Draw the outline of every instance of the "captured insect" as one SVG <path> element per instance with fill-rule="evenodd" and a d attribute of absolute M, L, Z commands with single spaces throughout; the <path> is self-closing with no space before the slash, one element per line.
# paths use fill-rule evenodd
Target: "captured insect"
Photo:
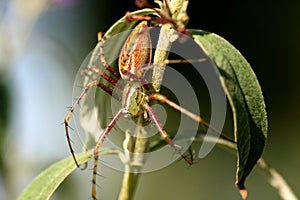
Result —
<path fill-rule="evenodd" d="M 93 152 L 94 162 L 93 166 L 92 187 L 92 198 L 96 199 L 97 194 L 96 189 L 98 161 L 99 159 L 99 150 L 109 134 L 116 125 L 121 117 L 124 116 L 135 121 L 141 118 L 144 124 L 152 123 L 155 127 L 165 142 L 191 166 L 193 163 L 193 159 L 185 155 L 181 147 L 174 142 L 164 128 L 156 113 L 152 107 L 152 103 L 156 101 L 160 102 L 176 110 L 219 135 L 223 135 L 219 131 L 212 127 L 198 115 L 193 113 L 170 100 L 166 96 L 155 91 L 150 83 L 146 80 L 146 73 L 152 70 L 151 62 L 152 58 L 152 43 L 148 27 L 148 21 L 140 21 L 130 33 L 127 38 L 121 50 L 118 61 L 118 71 L 107 62 L 103 47 L 109 36 L 99 39 L 99 59 L 104 69 L 94 66 L 90 66 L 82 72 L 88 75 L 102 77 L 91 81 L 85 85 L 83 90 L 70 109 L 64 120 L 66 134 L 68 145 L 76 165 L 79 167 L 72 145 L 69 130 L 69 121 L 75 110 L 91 89 L 95 87 L 100 88 L 121 104 L 121 108 L 116 113 L 104 129 L 97 137 Z M 162 65 L 183 63 L 202 62 L 206 59 L 192 59 L 190 60 L 167 60 L 163 61 Z M 123 80 L 121 84 L 119 80 Z"/>

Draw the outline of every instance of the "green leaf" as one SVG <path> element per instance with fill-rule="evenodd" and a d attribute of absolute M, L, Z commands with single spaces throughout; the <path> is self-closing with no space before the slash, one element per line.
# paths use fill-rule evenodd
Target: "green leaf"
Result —
<path fill-rule="evenodd" d="M 18 200 L 29 200 L 27 199 L 44 200 L 49 199 L 54 192 L 66 177 L 76 170 L 77 168 L 72 157 L 68 158 L 51 165 L 37 176 L 29 186 L 27 186 L 19 197 Z M 84 152 L 82 153 L 77 155 L 76 157 L 79 164 L 83 164 L 89 161 L 92 157 L 90 153 L 88 152 Z"/>
<path fill-rule="evenodd" d="M 245 180 L 255 165 L 257 161 L 261 156 L 264 148 L 267 135 L 267 118 L 264 101 L 261 89 L 257 79 L 249 64 L 237 49 L 236 49 L 228 42 L 226 40 L 215 34 L 202 31 L 191 31 L 191 34 L 194 39 L 201 47 L 215 64 L 216 68 L 215 70 L 219 77 L 227 96 L 231 106 L 233 114 L 235 139 L 237 143 L 238 157 L 237 182 L 236 183 L 243 197 L 246 198 L 247 192 L 244 185 Z"/>
<path fill-rule="evenodd" d="M 17 200 L 26 200 L 30 199 L 41 200 L 45 200 L 49 199 L 58 187 L 71 173 L 77 169 L 77 168 L 72 157 L 69 157 L 50 166 L 42 172 L 33 180 L 31 184 L 26 187 Z M 92 159 L 92 154 L 87 151 L 76 155 L 77 160 L 80 165 L 85 163 Z M 121 153 L 115 150 L 104 149 L 99 152 L 99 155 L 112 154 L 119 154 Z"/>

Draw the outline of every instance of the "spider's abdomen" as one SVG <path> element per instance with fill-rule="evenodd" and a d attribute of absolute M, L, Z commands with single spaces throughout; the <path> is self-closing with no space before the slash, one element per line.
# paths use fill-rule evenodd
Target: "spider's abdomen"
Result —
<path fill-rule="evenodd" d="M 130 115 L 134 116 L 138 115 L 142 113 L 142 109 L 141 106 L 144 102 L 145 94 L 144 88 L 141 86 L 139 82 L 136 82 L 132 81 L 127 83 L 124 89 L 122 99 L 122 106 Z"/>
<path fill-rule="evenodd" d="M 119 71 L 123 80 L 133 80 L 132 76 L 129 75 L 134 75 L 138 78 L 143 77 L 143 71 L 142 67 L 147 64 L 151 63 L 151 58 L 152 52 L 150 35 L 149 35 L 147 23 L 146 21 L 142 21 L 134 28 L 128 37 L 121 51 L 119 59 Z"/>

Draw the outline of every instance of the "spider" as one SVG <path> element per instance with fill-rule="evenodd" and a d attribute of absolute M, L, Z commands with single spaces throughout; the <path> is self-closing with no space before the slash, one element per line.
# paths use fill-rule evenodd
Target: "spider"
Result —
<path fill-rule="evenodd" d="M 69 121 L 72 114 L 82 99 L 87 94 L 91 87 L 99 87 L 118 101 L 121 102 L 121 107 L 107 126 L 100 135 L 93 150 L 94 157 L 92 185 L 92 198 L 96 200 L 96 184 L 99 150 L 102 144 L 121 116 L 125 115 L 134 119 L 139 116 L 143 116 L 146 120 L 150 121 L 155 125 L 161 136 L 190 166 L 194 162 L 184 154 L 179 146 L 175 144 L 164 129 L 156 114 L 149 104 L 153 101 L 158 101 L 171 107 L 186 115 L 193 120 L 211 129 L 214 129 L 199 116 L 183 108 L 171 101 L 165 96 L 159 93 L 156 93 L 151 90 L 151 85 L 145 83 L 144 74 L 147 69 L 147 65 L 151 63 L 152 48 L 148 48 L 151 42 L 148 30 L 148 26 L 146 21 L 142 21 L 134 28 L 128 37 L 121 51 L 119 59 L 119 72 L 118 72 L 106 62 L 102 45 L 100 45 L 100 60 L 105 68 L 104 72 L 100 68 L 92 67 L 86 69 L 101 76 L 113 86 L 123 91 L 121 96 L 113 92 L 112 89 L 98 80 L 95 80 L 88 83 L 77 100 L 70 109 L 64 121 L 67 140 L 71 153 L 76 164 L 79 168 L 72 146 L 68 128 L 69 128 Z M 114 78 L 108 76 L 105 70 L 109 72 L 118 79 L 126 81 L 126 85 L 121 85 L 116 82 Z M 104 38 L 99 41 L 104 44 Z M 172 62 L 172 59 L 165 62 L 168 63 Z M 216 130 L 213 130 L 219 134 L 221 133 Z M 199 63 L 201 60 L 197 60 Z M 179 61 L 175 61 L 177 64 Z"/>
<path fill-rule="evenodd" d="M 144 78 L 146 72 L 149 70 L 151 61 L 152 52 L 151 41 L 148 29 L 148 21 L 140 21 L 136 27 L 130 33 L 122 48 L 118 61 L 119 71 L 116 70 L 107 63 L 104 53 L 103 46 L 106 39 L 100 36 L 99 55 L 100 60 L 105 69 L 103 70 L 94 66 L 90 66 L 85 71 L 99 76 L 106 80 L 112 87 L 122 91 L 122 95 L 117 94 L 108 85 L 103 83 L 103 80 L 94 80 L 86 84 L 83 90 L 68 112 L 64 120 L 65 130 L 69 148 L 76 165 L 79 167 L 72 145 L 69 132 L 69 122 L 73 113 L 80 103 L 80 102 L 92 87 L 99 87 L 115 99 L 121 103 L 121 107 L 113 117 L 102 132 L 96 142 L 93 152 L 94 160 L 92 182 L 92 198 L 96 200 L 96 183 L 99 154 L 99 150 L 106 138 L 122 116 L 126 116 L 134 120 L 141 118 L 146 121 L 153 123 L 164 140 L 191 166 L 193 163 L 193 158 L 186 157 L 180 147 L 174 143 L 164 128 L 151 106 L 151 102 L 158 101 L 180 112 L 198 123 L 203 125 L 219 135 L 223 135 L 223 134 L 211 126 L 199 116 L 180 106 L 163 95 L 153 91 L 151 84 L 148 84 Z M 180 63 L 201 62 L 205 59 L 198 59 L 194 60 L 166 60 L 161 64 L 166 65 L 172 63 Z M 125 85 L 120 84 L 116 80 L 121 79 L 125 81 Z"/>

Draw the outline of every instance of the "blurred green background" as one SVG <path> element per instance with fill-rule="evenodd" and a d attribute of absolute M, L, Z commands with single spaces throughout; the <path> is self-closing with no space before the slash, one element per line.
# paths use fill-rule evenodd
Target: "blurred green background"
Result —
<path fill-rule="evenodd" d="M 62 122 L 72 101 L 72 90 L 74 78 L 81 62 L 97 43 L 97 32 L 106 30 L 127 11 L 135 11 L 134 0 L 100 0 L 96 1 L 70 0 L 0 0 L 0 152 L 0 199 L 15 199 L 27 184 L 42 170 L 50 164 L 70 155 L 66 141 Z M 206 30 L 222 36 L 238 48 L 252 66 L 261 85 L 267 106 L 269 121 L 269 136 L 263 157 L 286 179 L 298 196 L 300 195 L 300 158 L 298 154 L 300 150 L 300 109 L 298 105 L 300 101 L 299 65 L 300 45 L 300 1 L 293 0 L 281 1 L 257 1 L 214 1 L 200 2 L 200 7 L 195 0 L 190 2 L 188 12 L 190 17 L 189 28 Z M 189 169 L 184 162 L 179 162 L 160 171 L 143 175 L 137 193 L 137 199 L 239 199 L 239 195 L 234 185 L 236 162 L 235 155 L 217 147 L 206 157 Z M 82 171 L 78 170 L 58 189 L 53 199 L 90 199 L 91 170 Z M 275 190 L 269 186 L 263 173 L 256 168 L 245 183 L 249 190 L 249 199 L 280 199 Z M 100 173 L 106 177 L 101 179 L 99 192 L 101 199 L 116 199 L 119 190 L 121 177 L 120 173 L 103 167 Z"/>

